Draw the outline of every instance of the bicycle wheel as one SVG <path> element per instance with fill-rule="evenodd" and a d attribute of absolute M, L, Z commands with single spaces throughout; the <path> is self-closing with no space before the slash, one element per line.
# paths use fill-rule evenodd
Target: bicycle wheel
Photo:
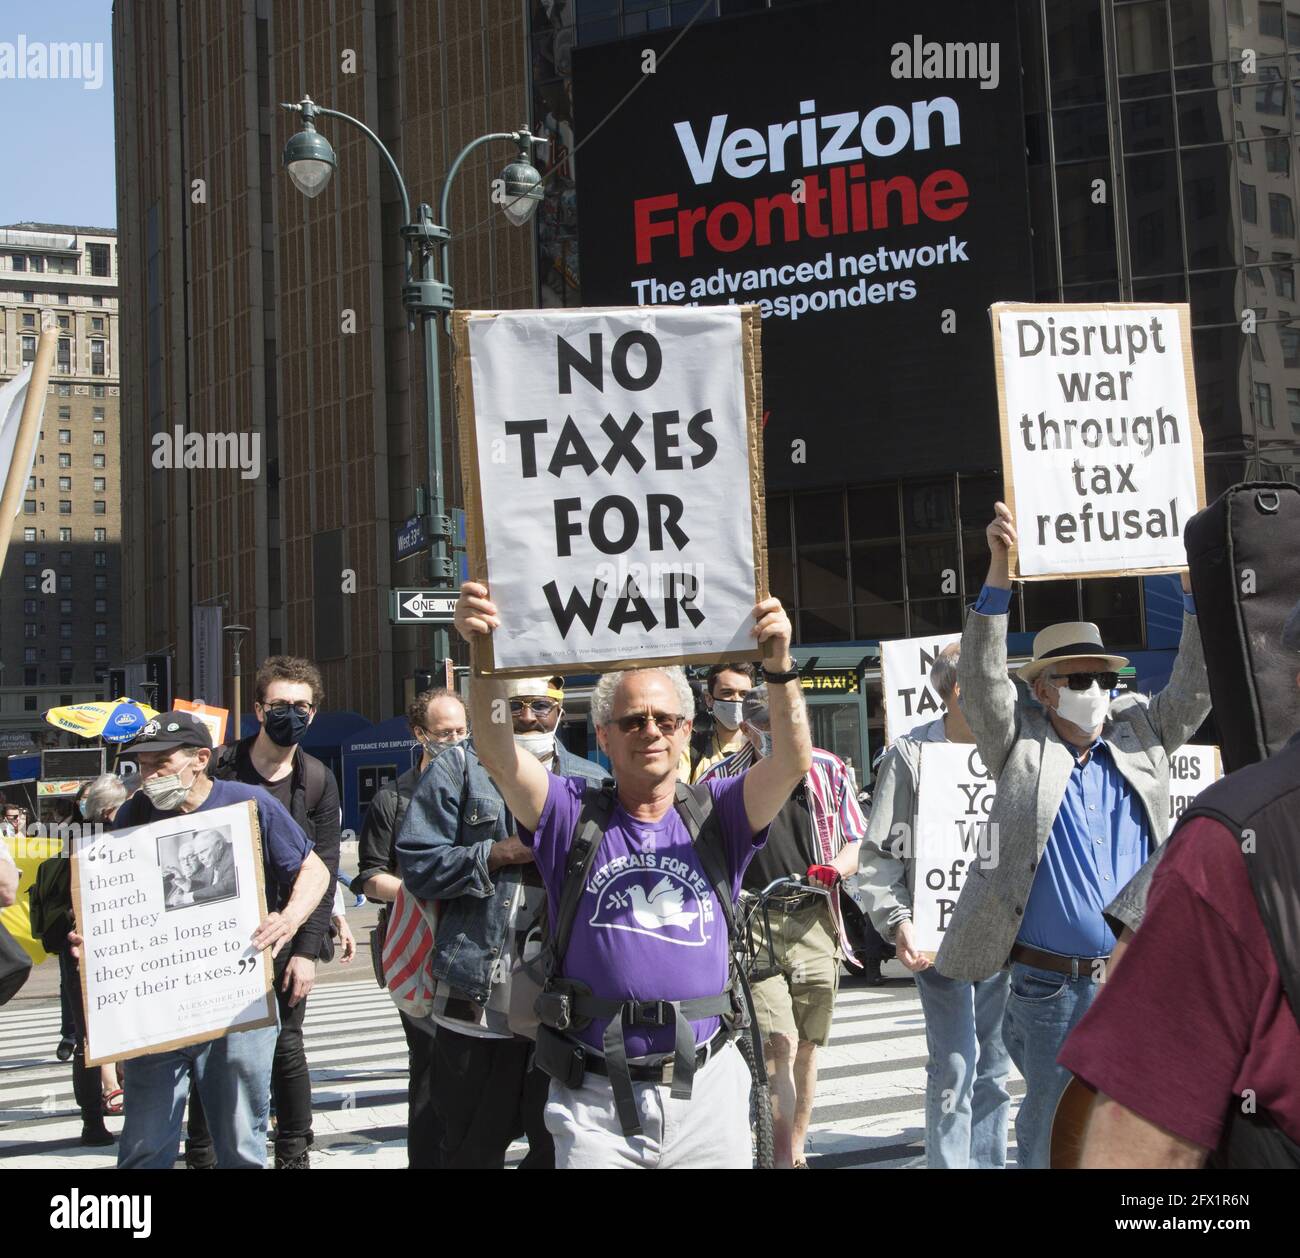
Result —
<path fill-rule="evenodd" d="M 770 1089 L 767 1078 L 766 1067 L 762 1057 L 756 1055 L 755 1038 L 747 1028 L 737 1039 L 738 1047 L 749 1068 L 751 1076 L 750 1111 L 750 1124 L 754 1147 L 754 1169 L 774 1169 L 774 1137 Z"/>

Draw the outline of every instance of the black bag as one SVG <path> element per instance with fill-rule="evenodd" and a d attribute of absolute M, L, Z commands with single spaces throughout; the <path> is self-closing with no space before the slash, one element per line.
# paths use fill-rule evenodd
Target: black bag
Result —
<path fill-rule="evenodd" d="M 1187 522 L 1184 537 L 1225 773 L 1275 754 L 1300 727 L 1300 694 L 1295 683 L 1296 663 L 1281 646 L 1282 626 L 1300 598 L 1300 487 L 1286 482 L 1247 482 L 1232 487 Z"/>
<path fill-rule="evenodd" d="M 22 987 L 31 973 L 32 965 L 31 959 L 24 949 L 15 941 L 4 926 L 0 923 L 0 1006 L 6 1004 Z"/>
<path fill-rule="evenodd" d="M 69 860 L 60 855 L 43 861 L 37 868 L 32 886 L 28 889 L 29 911 L 32 937 L 40 940 L 46 952 L 54 954 L 62 952 L 67 945 L 67 936 L 74 926 Z"/>

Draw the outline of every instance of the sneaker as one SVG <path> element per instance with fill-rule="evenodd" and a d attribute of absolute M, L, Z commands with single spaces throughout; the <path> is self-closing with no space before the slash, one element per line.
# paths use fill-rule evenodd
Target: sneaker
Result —
<path fill-rule="evenodd" d="M 56 1051 L 56 1057 L 61 1062 L 68 1062 L 72 1057 L 75 1050 L 75 1041 L 63 1037 L 60 1041 Z"/>
<path fill-rule="evenodd" d="M 308 1151 L 303 1149 L 303 1152 L 293 1157 L 283 1158 L 277 1155 L 274 1162 L 275 1169 L 311 1169 L 311 1164 Z"/>

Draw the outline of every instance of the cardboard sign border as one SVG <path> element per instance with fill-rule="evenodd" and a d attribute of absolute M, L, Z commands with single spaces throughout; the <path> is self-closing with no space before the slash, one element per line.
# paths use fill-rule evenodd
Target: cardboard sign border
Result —
<path fill-rule="evenodd" d="M 178 1048 L 223 1038 L 229 1034 L 276 1025 L 277 1013 L 274 1002 L 271 951 L 268 947 L 261 954 L 267 1013 L 260 1019 L 243 1024 L 238 1027 L 200 1033 L 98 1058 L 90 1057 L 89 1024 L 90 1020 L 84 951 L 78 967 L 86 1035 L 83 1045 L 86 1066 L 95 1066 L 168 1051 Z M 246 802 L 253 845 L 254 869 L 260 919 L 264 920 L 267 915 L 261 838 L 255 801 Z M 80 870 L 80 855 L 74 850 L 69 859 L 73 862 L 70 873 L 74 913 L 79 933 L 86 920 L 82 912 L 79 876 Z"/>
<path fill-rule="evenodd" d="M 1109 312 L 1129 310 L 1173 310 L 1179 319 L 1185 385 L 1188 401 L 1188 420 L 1197 498 L 1197 512 L 1205 508 L 1206 498 L 1203 440 L 1195 385 L 1189 303 L 1133 302 L 1055 303 L 998 302 L 989 307 L 993 339 L 1002 462 L 1003 500 L 1010 509 L 1015 520 L 1016 514 L 1000 325 L 1000 313 L 1021 311 L 1038 311 L 1056 314 L 1093 311 Z M 1153 576 L 1165 573 L 1182 573 L 1187 566 L 1168 566 L 1024 575 L 1019 570 L 1019 546 L 1012 546 L 1008 556 L 1011 579 L 1019 582 Z"/>
<path fill-rule="evenodd" d="M 905 641 L 918 642 L 926 640 L 924 636 L 899 639 L 885 639 L 880 641 L 880 668 L 882 691 L 881 703 L 884 714 L 885 746 L 891 746 L 894 741 L 908 731 L 902 731 L 897 735 L 891 731 L 889 717 L 889 706 L 887 700 L 889 685 L 884 648 L 887 642 L 891 645 Z M 951 631 L 937 636 L 953 636 L 956 642 L 960 642 L 963 635 L 961 631 Z M 940 718 L 946 714 L 946 709 L 940 709 Z M 925 684 L 929 685 L 927 676 Z"/>
<path fill-rule="evenodd" d="M 490 587 L 486 559 L 482 492 L 468 335 L 470 320 L 527 312 L 465 309 L 451 312 L 453 394 L 467 523 L 467 549 L 471 578 Z M 754 582 L 755 604 L 768 597 L 768 562 L 766 546 L 765 488 L 762 439 L 761 316 L 757 305 L 740 306 L 742 366 L 744 376 L 749 483 L 755 565 Z M 695 653 L 682 656 L 583 660 L 577 663 L 496 667 L 491 635 L 475 639 L 471 647 L 471 665 L 474 676 L 529 677 L 544 672 L 562 676 L 629 668 L 722 663 L 765 658 L 759 645 L 721 653 Z M 681 311 L 680 306 L 576 307 L 591 315 L 648 310 Z"/>

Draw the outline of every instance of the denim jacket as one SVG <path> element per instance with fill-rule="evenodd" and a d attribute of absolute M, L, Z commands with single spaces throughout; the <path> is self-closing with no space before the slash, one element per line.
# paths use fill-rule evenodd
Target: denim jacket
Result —
<path fill-rule="evenodd" d="M 522 877 L 522 866 L 503 866 L 490 875 L 487 863 L 492 844 L 515 833 L 515 822 L 468 741 L 439 755 L 422 777 L 410 801 L 395 843 L 398 869 L 405 887 L 420 898 L 441 901 L 432 967 L 434 976 L 482 1004 L 488 997 L 494 967 L 506 942 L 507 927 Z M 599 766 L 566 751 L 557 741 L 553 771 L 562 776 L 577 776 L 599 783 L 610 775 Z"/>

